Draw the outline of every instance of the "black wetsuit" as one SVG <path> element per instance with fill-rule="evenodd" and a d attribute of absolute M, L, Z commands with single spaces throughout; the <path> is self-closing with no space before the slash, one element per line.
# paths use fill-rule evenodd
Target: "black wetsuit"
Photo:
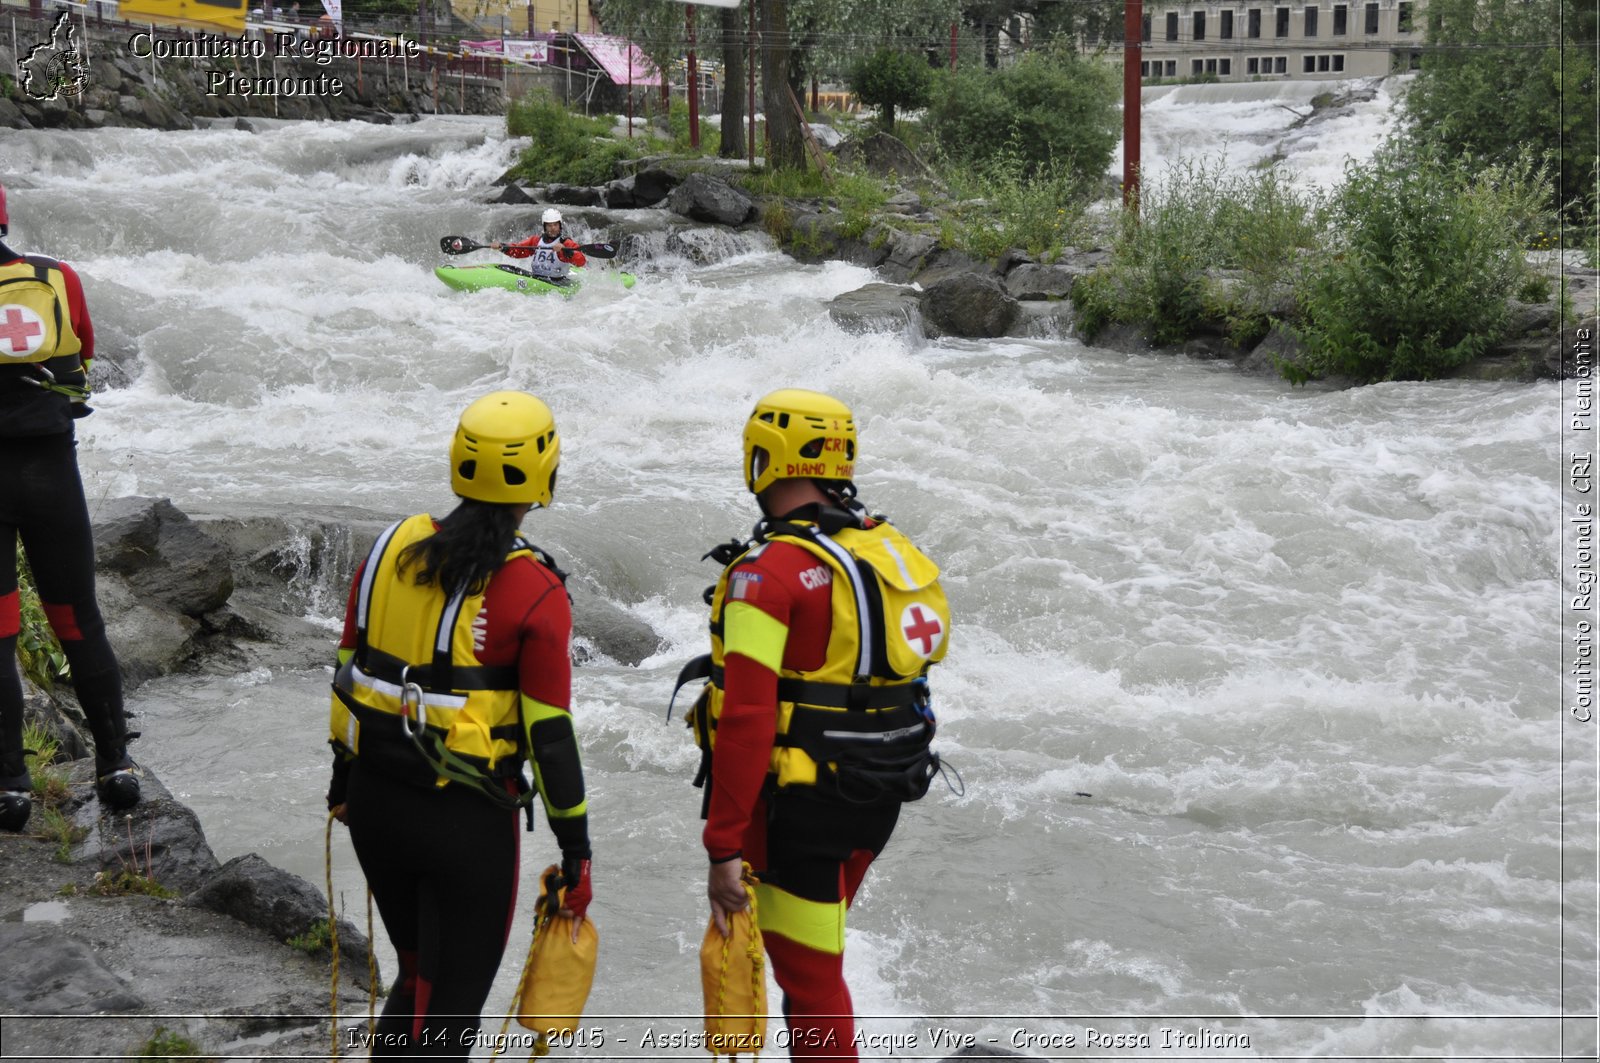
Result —
<path fill-rule="evenodd" d="M 31 790 L 22 749 L 23 706 L 17 654 L 20 610 L 16 545 L 20 537 L 42 605 L 70 665 L 72 682 L 96 743 L 96 775 L 130 766 L 120 672 L 96 602 L 93 537 L 77 463 L 73 421 L 88 408 L 26 382 L 38 370 L 30 365 L 0 364 L 0 790 Z M 81 360 L 93 358 L 93 334 L 76 276 L 64 268 L 74 303 L 69 309 L 74 329 L 84 344 Z M 0 242 L 0 266 L 21 258 Z"/>

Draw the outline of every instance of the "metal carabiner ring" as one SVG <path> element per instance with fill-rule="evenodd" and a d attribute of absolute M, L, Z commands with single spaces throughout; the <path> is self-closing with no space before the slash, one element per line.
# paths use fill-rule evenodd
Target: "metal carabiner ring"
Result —
<path fill-rule="evenodd" d="M 401 679 L 401 712 L 402 726 L 415 737 L 420 737 L 426 733 L 426 708 L 423 689 L 416 683 L 408 680 L 409 665 L 402 668 Z"/>

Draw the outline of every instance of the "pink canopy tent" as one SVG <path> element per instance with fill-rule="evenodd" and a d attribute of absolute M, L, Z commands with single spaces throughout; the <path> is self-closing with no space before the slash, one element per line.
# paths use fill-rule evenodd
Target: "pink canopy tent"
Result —
<path fill-rule="evenodd" d="M 571 35 L 614 83 L 620 86 L 660 86 L 663 80 L 660 72 L 639 48 L 623 38 L 609 35 L 577 33 Z"/>

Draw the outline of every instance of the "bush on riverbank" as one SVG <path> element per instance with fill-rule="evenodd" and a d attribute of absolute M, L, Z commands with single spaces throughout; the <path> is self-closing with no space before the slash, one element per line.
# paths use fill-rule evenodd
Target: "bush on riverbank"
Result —
<path fill-rule="evenodd" d="M 1143 185 L 1137 212 L 1119 210 L 1110 243 L 1111 263 L 1078 283 L 1073 292 L 1080 332 L 1089 339 L 1111 322 L 1140 325 L 1157 344 L 1177 343 L 1205 331 L 1221 332 L 1243 347 L 1266 334 L 1274 307 L 1282 304 L 1305 250 L 1317 246 L 1322 206 L 1315 195 L 1299 190 L 1275 170 L 1230 176 L 1219 161 L 1189 160 L 1177 165 L 1164 179 Z M 1233 271 L 1233 283 L 1218 282 L 1217 270 Z"/>
<path fill-rule="evenodd" d="M 1324 250 L 1311 265 L 1298 294 L 1300 318 L 1291 328 L 1303 347 L 1303 369 L 1285 372 L 1292 379 L 1337 374 L 1363 382 L 1433 378 L 1482 354 L 1503 337 L 1512 295 L 1523 289 L 1531 274 L 1523 252 L 1548 225 L 1551 179 L 1526 153 L 1514 163 L 1487 165 L 1469 157 L 1447 158 L 1402 151 L 1390 144 L 1366 164 L 1347 164 L 1344 181 L 1334 194 L 1323 241 Z"/>
<path fill-rule="evenodd" d="M 513 136 L 528 137 L 530 141 L 513 172 L 517 176 L 533 181 L 587 185 L 602 184 L 614 179 L 616 162 L 643 154 L 645 139 L 632 143 L 611 137 L 612 121 L 608 118 L 589 118 L 574 112 L 549 93 L 534 91 L 509 105 L 506 119 L 508 133 Z"/>
<path fill-rule="evenodd" d="M 980 165 L 1008 154 L 1020 160 L 1025 176 L 1061 167 L 1081 181 L 1097 180 L 1106 173 L 1118 142 L 1120 124 L 1116 75 L 1110 66 L 1072 50 L 1053 49 L 1025 54 L 1019 61 L 995 71 L 973 65 L 939 77 L 924 122 L 927 133 L 949 160 Z"/>
<path fill-rule="evenodd" d="M 948 164 L 940 171 L 956 203 L 940 220 L 940 241 L 981 259 L 995 260 L 1008 249 L 1019 248 L 1042 258 L 1052 258 L 1070 243 L 1081 224 L 1084 209 L 1099 186 L 1061 163 L 1053 161 L 1030 171 L 1025 159 L 1010 152 L 978 165 Z"/>

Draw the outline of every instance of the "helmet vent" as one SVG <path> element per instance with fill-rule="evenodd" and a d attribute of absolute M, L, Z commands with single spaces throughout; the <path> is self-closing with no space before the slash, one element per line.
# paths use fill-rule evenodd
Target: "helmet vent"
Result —
<path fill-rule="evenodd" d="M 790 415 L 786 412 L 778 414 L 777 425 L 779 429 L 787 429 L 789 425 Z"/>
<path fill-rule="evenodd" d="M 800 455 L 806 458 L 813 459 L 820 457 L 823 451 L 824 439 L 818 438 L 810 441 L 802 446 L 799 451 Z"/>
<path fill-rule="evenodd" d="M 462 479 L 469 481 L 475 479 L 476 471 L 476 459 L 462 461 L 458 467 L 458 472 Z"/>
<path fill-rule="evenodd" d="M 536 441 L 537 446 L 537 450 L 541 455 L 546 451 L 546 437 L 540 436 Z"/>
<path fill-rule="evenodd" d="M 507 485 L 514 486 L 519 486 L 527 482 L 526 474 L 522 470 L 515 466 L 510 464 L 504 464 L 502 467 L 502 474 Z"/>

